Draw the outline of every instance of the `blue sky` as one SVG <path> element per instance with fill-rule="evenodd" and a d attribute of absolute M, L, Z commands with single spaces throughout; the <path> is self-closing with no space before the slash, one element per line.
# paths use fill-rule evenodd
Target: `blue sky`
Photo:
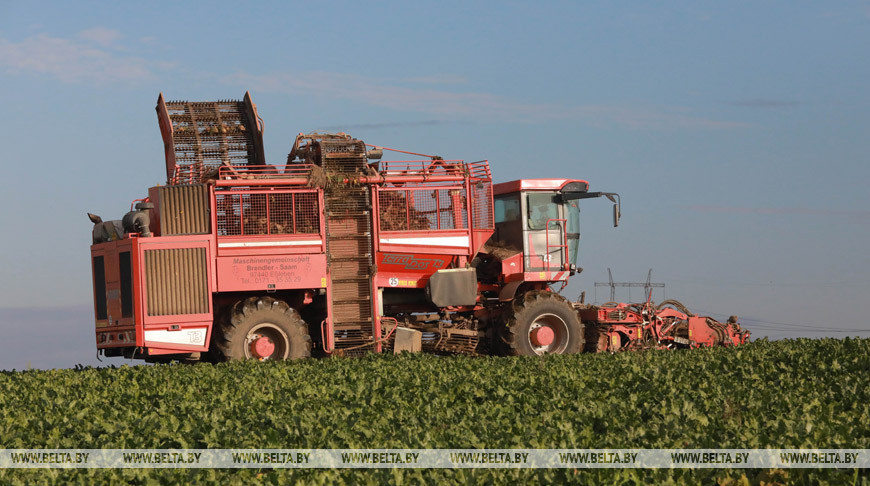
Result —
<path fill-rule="evenodd" d="M 148 186 L 164 182 L 163 151 L 153 106 L 160 91 L 170 99 L 238 99 L 249 89 L 264 121 L 267 159 L 283 161 L 297 132 L 316 130 L 346 131 L 370 143 L 467 160 L 489 159 L 497 181 L 526 177 L 575 177 L 589 180 L 593 190 L 617 191 L 623 195 L 623 222 L 619 229 L 609 227 L 610 209 L 604 200 L 584 203 L 581 260 L 585 271 L 565 292 L 573 299 L 584 289 L 591 300 L 594 281 L 605 281 L 610 266 L 617 280 L 644 280 L 650 267 L 655 281 L 666 282 L 666 295 L 716 315 L 738 314 L 757 336 L 848 335 L 842 329 L 869 329 L 862 307 L 870 289 L 870 197 L 865 187 L 870 179 L 870 55 L 870 2 L 448 2 L 194 3 L 0 2 L 0 101 L 5 116 L 0 121 L 3 173 L 0 183 L 2 236 L 0 304 L 6 334 L 28 325 L 27 308 L 48 321 L 58 308 L 83 316 L 54 323 L 90 331 L 89 211 L 110 218 L 120 217 Z M 38 334 L 48 350 L 64 346 L 49 324 Z M 77 344 L 88 360 L 94 349 Z M 608 300 L 607 290 L 598 289 L 598 301 Z"/>

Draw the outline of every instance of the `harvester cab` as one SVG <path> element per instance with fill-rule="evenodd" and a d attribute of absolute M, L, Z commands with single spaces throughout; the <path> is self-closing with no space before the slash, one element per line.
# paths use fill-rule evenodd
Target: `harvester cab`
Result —
<path fill-rule="evenodd" d="M 579 200 L 605 196 L 614 203 L 613 214 L 613 226 L 618 226 L 620 211 L 618 193 L 588 192 L 588 182 L 583 180 L 561 179 L 526 179 L 494 185 L 495 233 L 493 239 L 503 245 L 521 250 L 524 256 L 524 267 L 526 272 L 541 272 L 568 271 L 572 274 L 576 272 L 580 234 L 579 229 Z"/>

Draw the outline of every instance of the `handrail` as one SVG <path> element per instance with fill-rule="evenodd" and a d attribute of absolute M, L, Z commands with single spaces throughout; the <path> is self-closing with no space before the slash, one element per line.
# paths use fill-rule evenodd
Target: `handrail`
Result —
<path fill-rule="evenodd" d="M 550 248 L 563 248 L 564 250 L 561 255 L 567 257 L 568 250 L 567 237 L 567 219 L 551 218 L 547 220 L 545 228 L 546 250 L 547 257 L 545 262 L 546 264 L 547 272 L 550 272 L 550 265 L 551 261 L 550 254 Z M 562 231 L 562 244 L 550 245 L 550 226 L 551 222 L 561 223 L 559 226 Z M 560 267 L 563 262 L 560 262 Z"/>

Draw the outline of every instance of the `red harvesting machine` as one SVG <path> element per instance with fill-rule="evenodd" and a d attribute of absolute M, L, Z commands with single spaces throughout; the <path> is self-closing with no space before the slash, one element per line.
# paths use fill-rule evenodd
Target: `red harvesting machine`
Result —
<path fill-rule="evenodd" d="M 466 162 L 413 154 L 423 160 L 384 161 L 383 148 L 370 146 L 345 134 L 299 134 L 284 165 L 265 163 L 261 121 L 248 93 L 242 101 L 166 102 L 161 93 L 156 109 L 165 148 L 167 184 L 152 187 L 121 220 L 105 222 L 89 213 L 94 224 L 91 251 L 97 348 L 102 354 L 155 361 L 301 358 L 316 354 L 356 355 L 371 352 L 425 351 L 443 353 L 535 355 L 646 348 L 694 347 L 743 344 L 749 336 L 732 317 L 726 324 L 694 315 L 677 302 L 591 305 L 573 303 L 551 289 L 578 273 L 579 201 L 604 196 L 613 202 L 614 227 L 620 218 L 618 194 L 590 191 L 587 181 L 575 179 L 530 179 L 493 184 L 488 161 Z"/>

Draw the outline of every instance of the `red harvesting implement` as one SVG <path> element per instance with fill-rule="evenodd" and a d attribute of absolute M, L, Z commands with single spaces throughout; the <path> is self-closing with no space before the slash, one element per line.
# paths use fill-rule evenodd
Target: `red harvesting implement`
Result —
<path fill-rule="evenodd" d="M 455 161 L 413 153 L 424 160 L 382 161 L 383 150 L 344 134 L 299 134 L 284 165 L 265 163 L 261 121 L 248 94 L 240 101 L 191 102 L 158 100 L 157 113 L 165 148 L 167 184 L 151 188 L 121 220 L 104 222 L 94 214 L 92 257 L 97 348 L 106 356 L 124 356 L 152 361 L 303 358 L 316 353 L 349 355 L 400 350 L 445 353 L 528 355 L 628 349 L 739 345 L 750 336 L 732 317 L 726 324 L 694 315 L 677 302 L 591 306 L 571 302 L 550 288 L 567 283 L 578 271 L 579 201 L 603 196 L 612 201 L 615 227 L 620 217 L 618 194 L 590 191 L 587 181 L 575 179 L 532 179 L 493 184 L 488 162 Z"/>

